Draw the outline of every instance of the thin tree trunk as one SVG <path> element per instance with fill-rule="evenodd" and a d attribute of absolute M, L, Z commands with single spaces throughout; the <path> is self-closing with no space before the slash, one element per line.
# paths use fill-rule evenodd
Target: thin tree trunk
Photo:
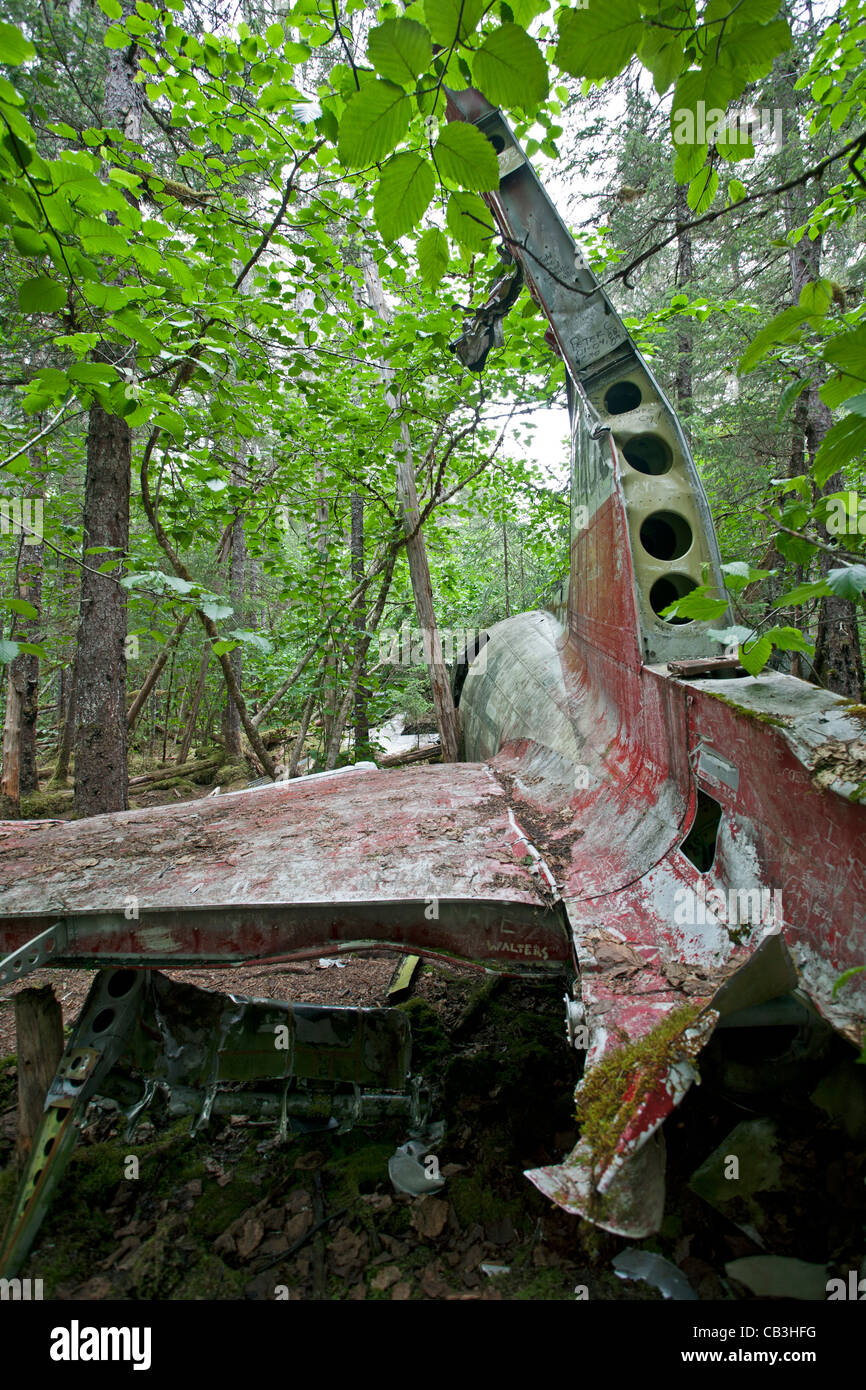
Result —
<path fill-rule="evenodd" d="M 194 730 L 201 701 L 205 688 L 210 655 L 209 648 L 205 646 L 201 658 L 199 671 L 185 730 L 183 736 L 180 751 L 176 761 L 178 765 L 184 764 L 187 759 L 194 734 Z"/>
<path fill-rule="evenodd" d="M 9 665 L 7 671 L 7 696 L 2 745 L 2 773 L 0 777 L 0 811 L 6 819 L 20 816 L 20 794 L 38 790 L 36 731 L 39 702 L 39 658 L 32 653 L 20 652 Z M 10 640 L 37 643 L 41 634 L 41 615 L 44 548 L 40 538 L 35 538 L 22 530 L 18 540 L 14 585 L 15 597 L 31 604 L 37 611 L 35 619 L 13 614 Z M 31 454 L 31 463 L 38 477 L 43 459 L 35 449 Z M 39 481 L 29 485 L 26 496 L 30 499 L 39 496 Z"/>
<path fill-rule="evenodd" d="M 308 696 L 303 709 L 299 731 L 294 743 L 288 770 L 288 778 L 295 778 L 298 774 L 298 769 L 314 706 L 317 691 L 315 686 Z"/>
<path fill-rule="evenodd" d="M 833 595 L 820 599 L 813 671 L 815 679 L 829 690 L 859 700 L 863 692 L 864 674 L 859 635 L 857 607 L 853 601 Z M 796 418 L 805 420 L 805 450 L 811 467 L 818 448 L 832 425 L 832 416 L 819 394 L 820 381 L 813 377 L 797 403 L 803 407 Z M 824 237 L 820 235 L 813 240 L 805 236 L 790 252 L 793 303 L 797 305 L 804 285 L 819 278 Z M 841 474 L 835 473 L 824 483 L 823 496 L 838 492 L 846 486 Z M 795 227 L 804 213 L 788 194 L 788 214 L 790 225 Z M 831 555 L 822 550 L 818 555 L 820 575 L 825 576 L 835 563 Z M 817 528 L 825 541 L 829 538 L 824 526 Z"/>
<path fill-rule="evenodd" d="M 234 613 L 233 620 L 237 627 L 245 627 L 245 583 L 247 548 L 242 516 L 238 515 L 232 525 L 230 536 L 230 577 L 229 592 Z M 231 693 L 227 690 L 223 721 L 223 731 L 226 754 L 228 762 L 237 761 L 242 757 L 241 724 L 239 712 Z M 237 687 L 242 689 L 243 673 L 243 659 L 241 646 L 237 646 L 228 656 Z M 232 467 L 231 479 L 233 486 L 240 487 L 243 483 L 243 469 L 238 463 Z"/>
<path fill-rule="evenodd" d="M 448 677 L 442 657 L 441 641 L 433 605 L 432 586 L 417 497 L 411 441 L 406 423 L 401 421 L 399 442 L 396 449 L 396 489 L 407 539 L 406 548 L 419 626 L 429 644 L 428 666 L 444 762 L 454 762 L 459 760 L 459 726 Z M 364 253 L 363 270 L 371 305 L 380 318 L 387 322 L 389 315 L 377 267 L 371 255 Z M 399 401 L 392 390 L 393 370 L 384 366 L 381 372 L 386 391 L 386 400 L 394 412 L 399 411 Z"/>
<path fill-rule="evenodd" d="M 391 584 L 397 555 L 392 554 L 389 565 L 386 570 L 375 606 L 369 618 L 369 629 L 358 643 L 348 684 L 336 716 L 334 725 L 325 755 L 325 765 L 327 771 L 335 767 L 340 748 L 343 731 L 361 674 L 364 668 L 365 658 L 374 633 L 380 620 Z"/>
<path fill-rule="evenodd" d="M 506 618 L 511 617 L 509 586 L 509 565 L 508 552 L 507 529 L 507 523 L 503 520 L 503 546 L 504 568 L 505 598 L 505 612 Z"/>
<path fill-rule="evenodd" d="M 77 660 L 73 660 L 72 675 L 69 679 L 62 724 L 59 737 L 57 759 L 54 771 L 49 783 L 49 789 L 65 787 L 68 783 L 70 758 L 74 740 L 76 709 L 77 677 Z"/>
<path fill-rule="evenodd" d="M 7 684 L 6 707 L 2 744 L 2 774 L 0 778 L 0 819 L 16 819 L 21 816 L 20 797 L 20 758 L 22 711 L 22 678 L 14 679 L 10 668 Z"/>
<path fill-rule="evenodd" d="M 356 760 L 365 757 L 369 748 L 369 724 L 367 712 L 369 693 L 363 684 L 366 672 L 366 662 L 362 659 L 356 686 L 354 701 L 354 755 Z M 351 573 L 353 585 L 357 586 L 363 578 L 364 570 L 364 501 L 362 493 L 353 493 L 351 500 Z M 355 645 L 355 661 L 357 661 L 366 625 L 366 605 L 363 599 L 357 604 L 353 624 L 357 635 Z"/>
<path fill-rule="evenodd" d="M 177 623 L 156 658 L 127 714 L 128 734 L 132 734 L 141 711 L 158 680 L 170 655 L 173 657 L 180 639 L 194 611 L 190 608 Z"/>
<path fill-rule="evenodd" d="M 171 699 L 175 663 L 176 649 L 172 653 L 166 697 L 163 730 L 162 762 L 166 763 L 168 733 L 170 717 Z"/>

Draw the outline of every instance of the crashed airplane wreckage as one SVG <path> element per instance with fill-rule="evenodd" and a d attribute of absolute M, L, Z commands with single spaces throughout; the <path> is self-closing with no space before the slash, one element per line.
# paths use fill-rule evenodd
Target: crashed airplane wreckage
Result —
<path fill-rule="evenodd" d="M 664 1201 L 663 1122 L 698 1078 L 696 1058 L 716 1026 L 791 1011 L 823 1018 L 850 1041 L 862 1044 L 866 1022 L 866 973 L 833 990 L 841 974 L 865 963 L 866 709 L 780 672 L 751 677 L 709 637 L 706 623 L 663 618 L 661 612 L 710 574 L 722 593 L 718 551 L 707 502 L 677 418 L 546 195 L 502 116 L 475 91 L 450 93 L 448 116 L 476 123 L 497 150 L 502 181 L 487 201 L 518 273 L 549 319 L 549 341 L 565 362 L 572 430 L 572 517 L 569 576 L 551 607 L 497 623 L 479 657 L 468 653 L 455 672 L 467 762 L 390 771 L 349 769 L 187 804 L 67 821 L 6 822 L 0 830 L 0 983 L 45 964 L 102 968 L 61 1061 L 4 1238 L 3 1272 L 13 1273 L 25 1256 L 91 1097 L 122 1092 L 133 1120 L 161 1084 L 201 1120 L 242 1098 L 227 1086 L 264 1078 L 280 1084 L 260 1098 L 284 1129 L 313 1113 L 333 1125 L 391 1113 L 421 1125 L 426 1101 L 410 1071 L 408 1023 L 400 1011 L 318 1008 L 216 995 L 173 984 L 154 968 L 270 962 L 388 946 L 518 974 L 573 973 L 566 1009 L 569 1037 L 587 1056 L 577 1096 L 582 1138 L 561 1163 L 526 1174 L 553 1202 L 614 1232 L 640 1238 L 660 1228 Z M 467 366 L 480 368 L 517 293 L 512 280 L 499 286 L 454 348 Z"/>

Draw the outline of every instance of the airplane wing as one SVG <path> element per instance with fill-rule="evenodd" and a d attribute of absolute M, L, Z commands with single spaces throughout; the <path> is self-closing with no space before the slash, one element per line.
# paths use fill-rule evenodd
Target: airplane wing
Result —
<path fill-rule="evenodd" d="M 499 968 L 555 970 L 571 957 L 566 919 L 538 853 L 511 812 L 505 789 L 487 764 L 462 764 L 389 771 L 349 769 L 187 803 L 111 814 L 80 821 L 3 822 L 0 827 L 0 958 L 6 957 L 0 984 L 48 960 L 67 965 L 224 965 L 383 945 L 406 947 Z"/>

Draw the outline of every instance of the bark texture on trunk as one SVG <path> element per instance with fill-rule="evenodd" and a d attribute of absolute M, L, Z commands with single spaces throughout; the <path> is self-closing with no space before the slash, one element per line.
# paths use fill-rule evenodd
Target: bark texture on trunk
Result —
<path fill-rule="evenodd" d="M 175 652 L 180 639 L 194 612 L 190 607 L 176 625 L 160 650 L 141 688 L 132 703 L 127 714 L 127 724 L 129 735 L 133 732 L 137 720 L 150 694 L 157 682 L 170 656 Z"/>
<path fill-rule="evenodd" d="M 230 539 L 230 580 L 229 589 L 232 606 L 234 610 L 233 621 L 236 627 L 245 628 L 245 592 L 247 553 L 246 540 L 242 516 L 238 515 L 232 525 Z M 228 761 L 237 761 L 242 757 L 241 725 L 240 712 L 231 694 L 227 689 L 223 726 L 224 742 Z M 242 649 L 239 645 L 230 654 L 229 659 L 238 689 L 242 689 L 243 675 L 243 660 Z M 232 467 L 232 484 L 237 487 L 243 486 L 243 468 Z"/>
<path fill-rule="evenodd" d="M 202 652 L 199 670 L 180 750 L 176 761 L 179 766 L 186 762 L 194 735 L 194 731 L 199 709 L 205 688 L 210 654 L 207 645 Z"/>
<path fill-rule="evenodd" d="M 127 809 L 126 624 L 126 592 L 119 583 L 120 568 L 109 573 L 95 573 L 94 556 L 87 556 L 88 547 L 108 546 L 121 557 L 128 550 L 131 454 L 131 432 L 124 419 L 108 415 L 97 401 L 91 406 L 88 435 L 84 517 L 84 563 L 77 654 L 74 811 L 77 817 Z"/>
<path fill-rule="evenodd" d="M 132 453 L 131 430 L 123 418 L 108 414 L 95 399 L 89 413 L 84 513 L 83 569 L 77 655 L 78 680 L 75 743 L 75 815 L 82 816 L 127 809 L 126 637 L 126 591 L 118 584 L 129 539 L 130 476 Z M 134 45 L 109 51 L 102 117 L 107 128 L 119 128 L 130 141 L 140 141 L 144 91 L 136 82 L 139 52 Z M 95 573 L 103 559 L 87 555 L 89 547 L 109 547 L 118 559 L 117 569 L 105 574 Z M 114 344 L 103 343 L 96 354 L 102 361 L 129 364 L 127 353 Z M 122 0 L 123 19 L 135 13 L 134 0 Z"/>
<path fill-rule="evenodd" d="M 50 985 L 39 988 L 28 988 L 15 995 L 15 1016 L 17 1040 L 18 1098 L 16 1155 L 19 1171 L 23 1171 L 30 1156 L 34 1136 L 41 1122 L 47 1093 L 63 1051 L 62 1009 Z"/>
<path fill-rule="evenodd" d="M 361 660 L 354 700 L 354 751 L 356 760 L 365 758 L 369 750 L 369 724 L 367 710 L 369 693 L 364 684 L 366 665 L 364 652 Z M 364 501 L 362 493 L 353 493 L 351 500 L 351 535 L 350 542 L 352 586 L 356 586 L 362 581 L 364 574 Z M 353 624 L 357 635 L 355 643 L 355 661 L 357 662 L 363 641 L 366 624 L 366 604 L 363 597 L 357 605 L 353 620 Z"/>

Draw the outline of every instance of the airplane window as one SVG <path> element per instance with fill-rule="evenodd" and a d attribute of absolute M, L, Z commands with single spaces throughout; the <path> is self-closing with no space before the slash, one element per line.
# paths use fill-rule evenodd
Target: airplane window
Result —
<path fill-rule="evenodd" d="M 697 789 L 698 804 L 694 822 L 688 835 L 680 846 L 680 850 L 695 866 L 702 873 L 707 873 L 712 866 L 715 858 L 718 832 L 722 810 L 721 805 L 701 789 Z"/>

